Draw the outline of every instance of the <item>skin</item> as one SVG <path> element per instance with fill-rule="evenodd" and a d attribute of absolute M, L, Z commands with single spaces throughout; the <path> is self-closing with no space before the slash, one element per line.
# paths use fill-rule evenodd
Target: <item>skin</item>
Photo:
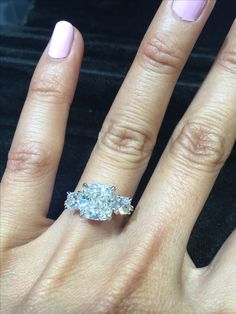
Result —
<path fill-rule="evenodd" d="M 211 263 L 205 268 L 196 268 L 186 250 L 190 234 L 221 168 L 231 151 L 236 139 L 236 23 L 234 23 L 212 69 L 175 130 L 132 216 L 125 220 L 120 218 L 104 223 L 90 222 L 65 209 L 56 221 L 46 218 L 63 145 L 68 113 L 74 94 L 83 53 L 83 38 L 76 29 L 71 52 L 66 59 L 56 60 L 49 57 L 47 47 L 41 58 L 33 76 L 9 154 L 7 165 L 1 184 L 1 313 L 159 313 L 163 314 L 174 313 L 218 313 L 231 314 L 236 313 L 236 231 L 232 233 Z M 117 186 L 119 194 L 132 196 L 148 164 L 164 114 L 177 79 L 204 25 L 214 6 L 215 1 L 209 1 L 200 18 L 194 22 L 185 22 L 173 14 L 170 1 L 164 1 L 155 16 L 141 44 L 131 68 L 106 118 L 91 156 L 76 189 L 80 188 L 83 182 L 99 182 Z"/>

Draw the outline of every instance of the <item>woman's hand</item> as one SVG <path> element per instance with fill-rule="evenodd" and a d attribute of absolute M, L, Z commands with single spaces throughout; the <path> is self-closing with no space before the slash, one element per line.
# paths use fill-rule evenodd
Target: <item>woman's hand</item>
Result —
<path fill-rule="evenodd" d="M 236 232 L 232 234 L 208 267 L 197 269 L 186 252 L 187 243 L 192 229 L 219 172 L 231 151 L 236 137 L 236 22 L 232 27 L 213 67 L 189 108 L 179 123 L 132 216 L 128 220 L 114 219 L 108 222 L 91 222 L 66 209 L 56 221 L 46 218 L 54 184 L 55 177 L 63 146 L 67 117 L 76 86 L 83 52 L 83 41 L 80 33 L 68 23 L 61 22 L 57 26 L 50 43 L 46 49 L 35 71 L 10 151 L 7 166 L 1 184 L 1 247 L 2 313 L 164 313 L 218 313 L 231 314 L 236 313 Z M 131 68 L 108 114 L 88 163 L 76 189 L 80 189 L 84 182 L 96 182 L 117 186 L 118 194 L 133 196 L 150 158 L 162 120 L 176 82 L 187 59 L 216 1 L 183 1 L 164 1 L 153 20 L 141 44 Z"/>

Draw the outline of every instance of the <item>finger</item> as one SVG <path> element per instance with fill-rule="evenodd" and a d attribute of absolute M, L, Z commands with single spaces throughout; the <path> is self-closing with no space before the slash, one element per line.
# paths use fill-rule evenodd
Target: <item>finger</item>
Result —
<path fill-rule="evenodd" d="M 211 263 L 206 269 L 200 280 L 204 281 L 204 286 L 206 290 L 205 294 L 210 301 L 211 299 L 211 304 L 214 304 L 216 311 L 212 312 L 225 313 L 234 313 L 236 309 L 236 248 L 236 229 L 225 242 Z"/>
<path fill-rule="evenodd" d="M 83 52 L 83 41 L 80 34 L 70 23 L 62 21 L 56 25 L 50 44 L 46 49 L 41 58 L 33 76 L 26 99 L 9 153 L 7 165 L 1 184 L 1 202 L 2 218 L 6 221 L 4 230 L 12 236 L 14 232 L 15 241 L 22 241 L 21 237 L 24 235 L 30 237 L 35 231 L 35 226 L 41 227 L 48 224 L 46 216 L 51 197 L 58 165 L 63 147 L 66 124 L 70 105 L 73 98 L 77 82 L 79 70 Z"/>
<path fill-rule="evenodd" d="M 213 260 L 208 267 L 207 272 L 212 274 L 212 276 L 216 276 L 218 274 L 220 277 L 225 276 L 226 280 L 228 275 L 228 278 L 227 283 L 229 283 L 229 280 L 234 278 L 235 289 L 236 287 L 236 266 L 235 268 L 236 262 L 236 230 L 234 230 L 225 242 Z M 234 272 L 234 276 L 230 278 L 229 273 L 230 271 L 230 273 Z"/>
<path fill-rule="evenodd" d="M 231 151 L 236 137 L 236 91 L 235 87 L 236 81 L 236 23 L 234 23 L 216 62 L 200 90 L 177 127 L 147 187 L 131 221 L 137 217 L 135 227 L 138 231 L 141 224 L 145 228 L 153 226 L 157 237 L 160 229 L 165 230 L 166 244 L 173 254 L 179 254 L 183 259 L 189 237 L 193 227 L 216 179 L 219 172 Z"/>
<path fill-rule="evenodd" d="M 202 7 L 201 15 L 196 21 L 190 22 L 182 21 L 172 9 L 172 1 L 164 1 L 153 20 L 142 42 L 132 66 L 106 118 L 91 156 L 77 187 L 79 190 L 84 182 L 98 182 L 116 186 L 119 194 L 133 195 L 150 158 L 163 117 L 177 79 L 188 57 L 191 50 L 203 27 L 214 5 L 214 1 L 210 1 Z M 201 4 L 205 1 L 197 1 Z"/>

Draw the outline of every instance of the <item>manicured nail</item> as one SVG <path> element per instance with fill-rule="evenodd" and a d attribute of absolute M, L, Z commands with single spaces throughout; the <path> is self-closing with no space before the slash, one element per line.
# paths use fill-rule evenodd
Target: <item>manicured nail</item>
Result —
<path fill-rule="evenodd" d="M 205 6 L 207 2 L 207 0 L 173 0 L 173 4 L 172 7 L 175 13 L 182 19 L 186 21 L 195 21 L 199 18 L 202 13 Z"/>
<path fill-rule="evenodd" d="M 48 54 L 53 58 L 61 59 L 62 58 L 66 58 L 69 54 L 72 46 L 74 35 L 74 28 L 69 22 L 63 21 L 59 21 L 55 26 L 50 43 Z"/>

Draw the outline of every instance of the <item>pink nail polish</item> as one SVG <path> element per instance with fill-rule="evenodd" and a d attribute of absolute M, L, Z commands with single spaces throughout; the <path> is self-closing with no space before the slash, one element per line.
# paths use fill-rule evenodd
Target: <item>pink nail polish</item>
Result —
<path fill-rule="evenodd" d="M 59 21 L 55 26 L 51 39 L 48 53 L 50 57 L 59 59 L 62 58 L 66 58 L 69 54 L 72 46 L 74 35 L 74 28 L 69 22 L 63 21 Z"/>
<path fill-rule="evenodd" d="M 173 0 L 173 4 L 172 7 L 174 11 L 182 20 L 189 21 L 195 21 L 199 18 L 202 13 L 205 6 L 207 2 L 207 0 Z"/>

